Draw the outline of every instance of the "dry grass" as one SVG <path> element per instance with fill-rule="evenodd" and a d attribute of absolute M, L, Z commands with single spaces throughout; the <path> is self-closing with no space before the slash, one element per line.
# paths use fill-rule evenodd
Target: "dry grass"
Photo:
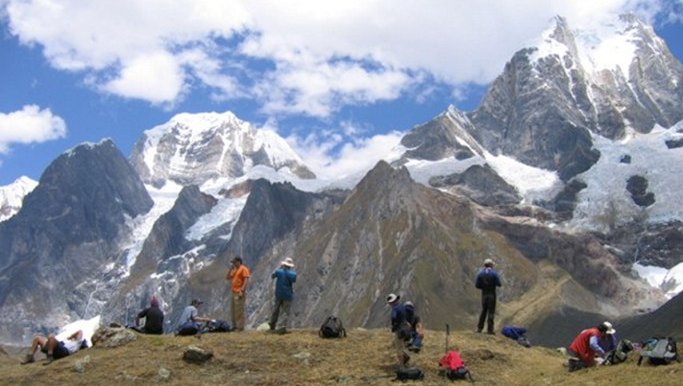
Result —
<path fill-rule="evenodd" d="M 393 385 L 394 360 L 390 344 L 390 333 L 384 330 L 349 330 L 349 337 L 339 340 L 322 340 L 314 330 L 298 330 L 283 336 L 251 331 L 244 333 L 206 334 L 201 340 L 191 337 L 153 336 L 140 336 L 138 340 L 121 347 L 112 349 L 95 347 L 45 366 L 41 358 L 37 363 L 24 366 L 18 365 L 19 357 L 0 357 L 0 384 L 7 385 L 62 384 L 67 385 L 141 385 L 161 383 L 171 385 Z M 527 349 L 506 338 L 459 331 L 451 334 L 478 385 L 632 385 L 650 383 L 655 379 L 658 385 L 683 385 L 683 364 L 655 367 L 645 365 L 637 367 L 633 357 L 629 362 L 617 366 L 589 369 L 569 374 L 563 366 L 564 357 L 555 350 L 537 347 Z M 429 331 L 423 352 L 412 356 L 411 362 L 427 374 L 421 385 L 440 385 L 449 383 L 438 376 L 438 360 L 444 352 L 444 333 Z M 181 359 L 184 349 L 190 345 L 196 345 L 214 351 L 214 358 L 203 365 L 188 364 Z M 74 364 L 87 356 L 91 358 L 83 373 L 75 372 Z M 160 368 L 168 369 L 171 374 L 169 380 L 160 380 L 159 373 Z"/>

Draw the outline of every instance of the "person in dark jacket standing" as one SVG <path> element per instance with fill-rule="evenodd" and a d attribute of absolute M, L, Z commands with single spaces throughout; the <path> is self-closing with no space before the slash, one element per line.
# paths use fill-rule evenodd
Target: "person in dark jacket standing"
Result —
<path fill-rule="evenodd" d="M 133 329 L 139 332 L 147 334 L 163 334 L 163 326 L 164 314 L 159 306 L 159 302 L 156 296 L 152 296 L 150 303 L 150 307 L 146 308 L 137 314 L 135 320 L 135 325 Z M 145 318 L 145 323 L 143 327 L 139 327 L 140 321 L 141 318 Z"/>
<path fill-rule="evenodd" d="M 293 260 L 289 257 L 280 263 L 280 267 L 273 272 L 271 278 L 276 279 L 275 292 L 275 300 L 269 325 L 271 331 L 280 334 L 285 334 L 288 318 L 293 297 L 293 285 L 296 281 L 298 275 L 293 271 L 294 265 Z"/>
<path fill-rule="evenodd" d="M 484 267 L 477 275 L 475 284 L 476 288 L 480 289 L 482 293 L 482 308 L 476 332 L 481 333 L 484 327 L 485 320 L 487 320 L 487 333 L 492 335 L 495 334 L 494 329 L 494 317 L 496 305 L 496 287 L 501 287 L 501 281 L 499 275 L 493 268 L 495 264 L 492 259 L 487 258 L 484 262 Z"/>

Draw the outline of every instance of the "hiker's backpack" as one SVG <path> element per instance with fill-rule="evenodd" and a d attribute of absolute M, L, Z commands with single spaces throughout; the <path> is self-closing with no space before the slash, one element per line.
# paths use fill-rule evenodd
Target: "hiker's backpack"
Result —
<path fill-rule="evenodd" d="M 470 371 L 465 365 L 459 353 L 454 350 L 450 350 L 440 359 L 439 364 L 442 369 L 442 374 L 447 378 L 451 380 L 468 379 L 472 382 L 474 382 Z"/>
<path fill-rule="evenodd" d="M 678 354 L 676 342 L 672 337 L 654 337 L 643 342 L 641 346 L 640 357 L 638 361 L 638 365 L 641 365 L 643 358 L 647 357 L 650 364 L 657 365 L 669 364 L 674 361 L 680 361 Z"/>
<path fill-rule="evenodd" d="M 399 368 L 396 372 L 396 376 L 395 380 L 422 380 L 424 377 L 424 373 L 420 369 L 416 368 Z"/>
<path fill-rule="evenodd" d="M 232 329 L 230 325 L 227 321 L 223 320 L 217 320 L 213 321 L 210 321 L 207 325 L 207 332 L 213 333 L 216 332 L 228 332 L 232 331 Z"/>
<path fill-rule="evenodd" d="M 321 326 L 319 332 L 319 336 L 323 338 L 337 338 L 346 337 L 346 332 L 340 319 L 332 315 L 333 316 L 328 316 Z"/>
<path fill-rule="evenodd" d="M 633 349 L 633 344 L 629 340 L 623 339 L 618 342 L 615 349 L 608 352 L 602 365 L 611 365 L 618 364 L 623 362 L 627 360 L 628 355 Z"/>

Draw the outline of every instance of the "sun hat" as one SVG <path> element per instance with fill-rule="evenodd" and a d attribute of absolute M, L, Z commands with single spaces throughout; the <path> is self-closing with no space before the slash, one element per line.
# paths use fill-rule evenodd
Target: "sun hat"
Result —
<path fill-rule="evenodd" d="M 281 265 L 283 265 L 291 268 L 295 266 L 294 265 L 292 258 L 288 257 L 281 262 Z"/>
<path fill-rule="evenodd" d="M 487 266 L 491 266 L 495 265 L 494 261 L 492 259 L 488 258 L 487 257 L 484 261 L 484 265 Z"/>
<path fill-rule="evenodd" d="M 616 331 L 611 323 L 607 321 L 606 321 L 601 324 L 599 329 L 607 334 L 614 334 L 617 332 Z"/>
<path fill-rule="evenodd" d="M 393 293 L 390 293 L 387 297 L 386 299 L 387 303 L 393 303 L 399 299 L 400 297 L 400 295 L 397 295 Z"/>

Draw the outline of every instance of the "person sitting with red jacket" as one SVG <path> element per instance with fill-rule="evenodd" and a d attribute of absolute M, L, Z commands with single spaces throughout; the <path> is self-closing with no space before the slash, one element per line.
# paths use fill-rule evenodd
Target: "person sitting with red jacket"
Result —
<path fill-rule="evenodd" d="M 594 366 L 601 363 L 601 359 L 596 361 L 596 356 L 603 359 L 606 353 L 600 346 L 599 341 L 607 336 L 616 333 L 610 322 L 604 322 L 597 326 L 583 330 L 573 341 L 568 348 L 569 361 L 568 366 L 570 372 L 581 368 Z"/>

